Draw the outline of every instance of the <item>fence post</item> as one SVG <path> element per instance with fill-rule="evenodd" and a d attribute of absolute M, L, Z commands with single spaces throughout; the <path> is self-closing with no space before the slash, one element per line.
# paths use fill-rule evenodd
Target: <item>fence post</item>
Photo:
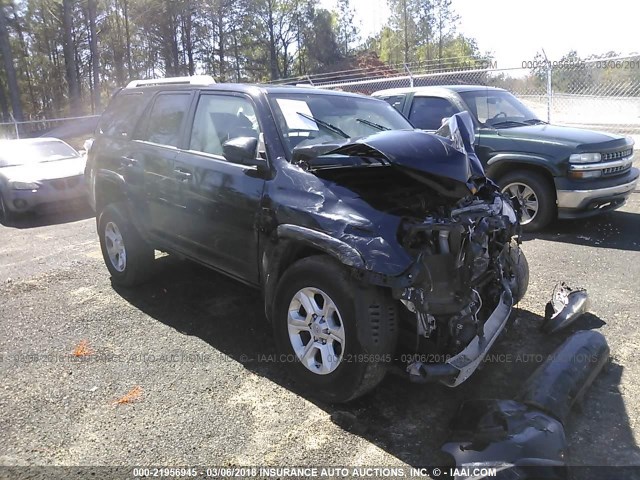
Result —
<path fill-rule="evenodd" d="M 19 125 L 12 113 L 10 113 L 10 119 L 14 126 L 15 134 L 16 139 L 20 139 L 19 126 Z"/>
<path fill-rule="evenodd" d="M 547 122 L 551 124 L 551 119 L 552 101 L 553 97 L 552 86 L 552 68 L 551 63 L 547 61 Z"/>
<path fill-rule="evenodd" d="M 404 67 L 410 78 L 410 87 L 413 88 L 414 86 L 414 80 L 413 75 L 411 71 L 406 63 L 404 63 Z"/>

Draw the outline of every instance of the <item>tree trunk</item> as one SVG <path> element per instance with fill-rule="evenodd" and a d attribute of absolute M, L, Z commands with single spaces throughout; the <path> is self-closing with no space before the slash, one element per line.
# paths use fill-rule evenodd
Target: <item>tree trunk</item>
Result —
<path fill-rule="evenodd" d="M 133 80 L 133 71 L 131 49 L 131 44 L 130 27 L 128 9 L 128 0 L 122 0 L 123 14 L 125 25 L 126 46 L 127 62 L 128 80 Z"/>
<path fill-rule="evenodd" d="M 192 77 L 195 73 L 195 70 L 193 42 L 191 33 L 192 27 L 192 17 L 193 13 L 192 6 L 190 0 L 187 3 L 187 9 L 185 17 L 185 48 L 187 55 L 188 72 Z"/>
<path fill-rule="evenodd" d="M 409 50 L 408 37 L 408 19 L 407 4 L 407 0 L 403 0 L 403 13 L 404 35 L 404 63 L 407 64 L 408 62 L 408 54 Z"/>
<path fill-rule="evenodd" d="M 273 4 L 272 0 L 267 0 L 268 16 L 268 23 L 269 45 L 269 55 L 270 75 L 272 81 L 278 79 L 278 63 L 276 43 L 274 27 Z"/>
<path fill-rule="evenodd" d="M 220 81 L 224 82 L 226 73 L 225 70 L 225 45 L 226 37 L 225 39 L 224 18 L 223 4 L 221 1 L 217 14 L 218 43 L 219 70 L 220 74 Z"/>
<path fill-rule="evenodd" d="M 240 60 L 239 47 L 237 37 L 237 32 L 234 28 L 233 33 L 233 41 L 235 61 L 236 75 L 236 82 L 240 82 L 241 75 L 240 66 Z"/>
<path fill-rule="evenodd" d="M 116 35 L 117 41 L 115 41 L 113 45 L 114 63 L 117 84 L 120 86 L 124 85 L 125 81 L 124 66 L 124 55 L 121 41 L 122 37 L 122 31 L 120 9 L 119 2 L 116 0 L 114 3 L 114 17 L 116 29 Z"/>
<path fill-rule="evenodd" d="M 442 17 L 439 22 L 439 33 L 438 50 L 439 66 L 442 67 L 443 44 L 443 42 L 444 21 L 443 21 Z"/>
<path fill-rule="evenodd" d="M 13 116 L 16 121 L 23 121 L 23 114 L 19 88 L 17 80 L 15 67 L 10 42 L 7 21 L 5 14 L 4 6 L 0 3 L 0 50 L 3 59 L 6 72 L 9 95 L 13 112 Z"/>
<path fill-rule="evenodd" d="M 28 62 L 29 54 L 24 37 L 24 32 L 21 26 L 21 23 L 17 12 L 15 3 L 11 2 L 14 24 L 17 31 L 22 53 L 24 56 L 26 65 L 25 70 L 25 77 L 27 82 L 27 86 L 32 105 L 34 106 L 34 111 L 37 107 L 36 98 L 32 78 L 30 71 L 30 66 Z"/>
<path fill-rule="evenodd" d="M 4 86 L 0 77 L 0 111 L 2 114 L 2 118 L 1 116 L 3 122 L 10 122 L 10 117 L 9 108 L 6 95 Z"/>
<path fill-rule="evenodd" d="M 89 23 L 90 35 L 90 47 L 92 71 L 93 97 L 94 113 L 98 113 L 101 111 L 100 82 L 99 74 L 100 72 L 100 66 L 97 42 L 96 23 L 96 0 L 88 0 Z"/>
<path fill-rule="evenodd" d="M 75 55 L 75 51 L 73 43 L 73 27 L 72 22 L 73 0 L 63 0 L 63 36 L 64 42 L 63 49 L 65 58 L 66 78 L 69 91 L 70 111 L 73 116 L 79 113 L 79 103 L 80 99 L 79 86 L 77 81 L 77 77 Z"/>

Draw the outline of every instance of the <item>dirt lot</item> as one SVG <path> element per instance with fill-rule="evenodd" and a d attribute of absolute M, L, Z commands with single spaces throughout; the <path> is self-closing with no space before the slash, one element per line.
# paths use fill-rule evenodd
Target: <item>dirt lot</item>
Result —
<path fill-rule="evenodd" d="M 225 277 L 171 257 L 159 258 L 154 281 L 134 291 L 114 289 L 101 259 L 94 220 L 81 213 L 55 218 L 28 220 L 13 228 L 0 227 L 0 367 L 3 380 L 0 390 L 0 465 L 433 465 L 441 462 L 439 447 L 447 435 L 447 425 L 462 399 L 482 397 L 509 398 L 536 367 L 540 357 L 525 354 L 549 354 L 570 332 L 548 337 L 538 331 L 545 304 L 555 283 L 562 280 L 587 288 L 592 298 L 592 314 L 582 318 L 574 328 L 597 328 L 608 338 L 613 361 L 590 390 L 581 412 L 575 413 L 568 424 L 571 465 L 640 465 L 635 435 L 640 435 L 638 394 L 640 382 L 640 331 L 637 327 L 637 309 L 640 286 L 640 194 L 635 193 L 626 208 L 602 218 L 556 224 L 547 233 L 526 239 L 524 246 L 532 270 L 529 293 L 514 312 L 512 324 L 493 349 L 495 354 L 511 354 L 511 362 L 490 361 L 466 383 L 454 390 L 439 385 L 417 386 L 391 376 L 371 395 L 346 406 L 321 404 L 299 395 L 270 356 L 275 351 L 257 293 Z M 70 354 L 84 340 L 92 354 L 78 358 Z M 138 398 L 129 403 L 114 403 L 137 386 Z"/>

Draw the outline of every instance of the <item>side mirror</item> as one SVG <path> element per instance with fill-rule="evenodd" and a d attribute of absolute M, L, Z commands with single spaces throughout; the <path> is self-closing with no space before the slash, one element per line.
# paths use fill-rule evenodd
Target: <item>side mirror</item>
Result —
<path fill-rule="evenodd" d="M 229 140 L 223 143 L 223 154 L 227 161 L 234 163 L 249 165 L 256 165 L 260 160 L 256 159 L 257 155 L 258 139 L 253 137 L 238 137 Z"/>

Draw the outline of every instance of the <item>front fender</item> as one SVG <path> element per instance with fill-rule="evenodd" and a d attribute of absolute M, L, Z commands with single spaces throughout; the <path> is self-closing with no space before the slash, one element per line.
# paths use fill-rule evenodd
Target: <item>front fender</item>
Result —
<path fill-rule="evenodd" d="M 334 257 L 345 265 L 361 269 L 365 269 L 365 263 L 359 251 L 341 240 L 324 233 L 305 227 L 289 224 L 282 224 L 277 227 L 277 234 L 279 238 L 286 238 L 295 240 L 319 249 Z"/>

